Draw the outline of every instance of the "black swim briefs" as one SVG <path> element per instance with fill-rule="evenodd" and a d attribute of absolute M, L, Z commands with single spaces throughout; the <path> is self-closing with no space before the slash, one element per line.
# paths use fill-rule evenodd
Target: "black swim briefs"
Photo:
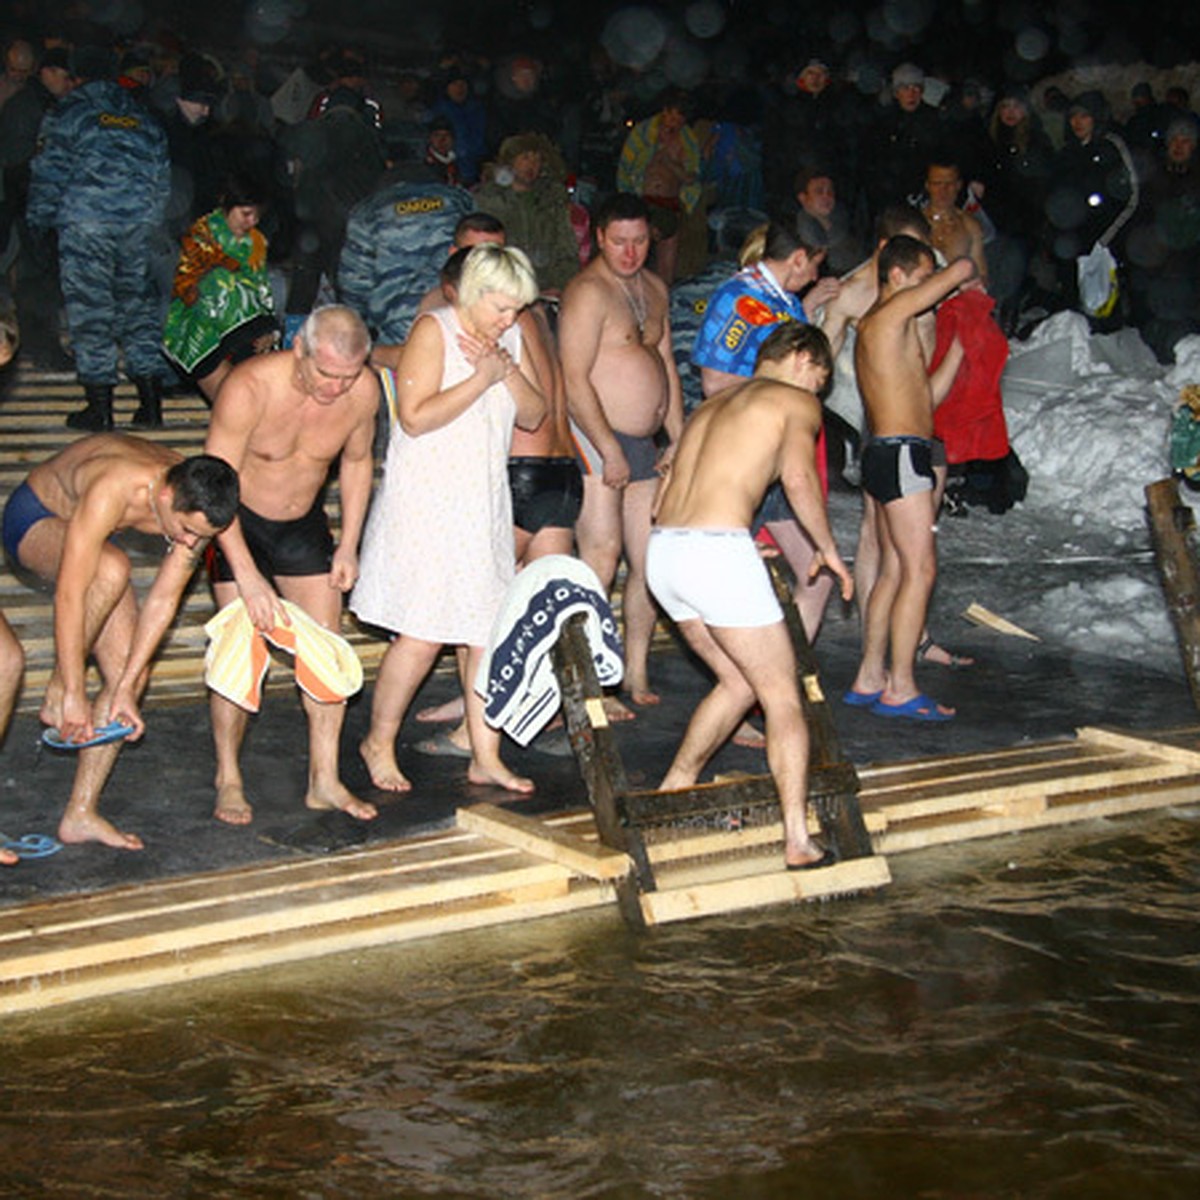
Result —
<path fill-rule="evenodd" d="M 508 474 L 512 500 L 514 525 L 532 535 L 543 528 L 573 528 L 580 511 L 583 495 L 582 475 L 575 457 L 535 457 L 515 456 L 508 459 Z"/>
<path fill-rule="evenodd" d="M 932 444 L 929 439 L 913 436 L 874 438 L 864 446 L 861 458 L 862 486 L 874 499 L 883 504 L 924 491 L 931 491 L 935 485 L 932 461 Z"/>
<path fill-rule="evenodd" d="M 311 576 L 329 574 L 334 546 L 323 504 L 323 494 L 319 494 L 312 508 L 302 517 L 288 521 L 274 521 L 262 517 L 240 504 L 238 510 L 238 516 L 246 542 L 256 566 L 266 578 L 271 579 L 281 576 Z M 214 582 L 232 582 L 235 576 L 215 541 L 210 550 L 210 576 Z"/>

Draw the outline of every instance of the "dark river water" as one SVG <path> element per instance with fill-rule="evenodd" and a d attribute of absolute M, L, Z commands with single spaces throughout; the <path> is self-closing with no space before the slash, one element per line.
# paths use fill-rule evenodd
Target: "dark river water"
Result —
<path fill-rule="evenodd" d="M 1065 1197 L 1131 1199 L 1200 1196 L 1200 809 L 1189 808 L 894 857 L 894 885 L 873 895 L 629 934 L 610 911 L 486 931 L 4 1020 L 1 1032 L 0 1195 L 35 1197 Z"/>

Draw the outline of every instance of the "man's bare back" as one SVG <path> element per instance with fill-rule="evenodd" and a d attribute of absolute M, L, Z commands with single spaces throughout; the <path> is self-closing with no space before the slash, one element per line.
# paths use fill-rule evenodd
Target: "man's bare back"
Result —
<path fill-rule="evenodd" d="M 791 466 L 798 440 L 807 442 L 809 458 L 821 425 L 820 401 L 810 392 L 785 383 L 760 378 L 750 380 L 711 397 L 692 415 L 661 490 L 655 512 L 657 524 L 669 527 L 730 529 L 750 527 L 755 510 L 768 486 Z"/>
<path fill-rule="evenodd" d="M 108 534 L 123 528 L 158 534 L 160 527 L 151 503 L 151 489 L 182 456 L 168 446 L 120 434 L 103 434 L 77 440 L 58 454 L 33 468 L 26 481 L 45 505 L 59 517 L 70 519 L 85 496 L 91 504 L 99 502 L 99 492 L 104 492 L 106 508 L 114 517 Z"/>

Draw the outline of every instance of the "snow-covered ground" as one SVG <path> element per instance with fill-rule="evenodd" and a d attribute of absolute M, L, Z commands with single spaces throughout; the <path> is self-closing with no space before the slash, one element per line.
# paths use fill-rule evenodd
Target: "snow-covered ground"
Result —
<path fill-rule="evenodd" d="M 1044 322 L 1024 343 L 1014 341 L 1002 388 L 1011 441 L 1030 476 L 1027 500 L 1002 516 L 973 507 L 966 518 L 941 517 L 939 541 L 939 576 L 930 624 L 939 640 L 952 645 L 958 633 L 952 622 L 974 601 L 1037 635 L 1050 647 L 1136 661 L 1153 670 L 1181 673 L 1181 659 L 1153 558 L 1143 488 L 1169 474 L 1168 439 L 1171 418 L 1181 387 L 1200 380 L 1200 338 L 1189 338 L 1178 344 L 1174 368 L 1161 367 L 1133 329 L 1106 336 L 1091 336 L 1083 316 L 1063 312 Z M 830 503 L 838 543 L 847 551 L 853 550 L 860 512 L 858 495 L 835 491 Z"/>

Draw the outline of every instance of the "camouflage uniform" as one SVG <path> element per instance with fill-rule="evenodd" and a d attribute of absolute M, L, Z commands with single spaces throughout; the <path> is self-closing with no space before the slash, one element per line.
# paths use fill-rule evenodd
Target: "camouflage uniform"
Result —
<path fill-rule="evenodd" d="M 670 316 L 672 347 L 683 391 L 685 413 L 690 414 L 703 400 L 699 368 L 692 363 L 692 353 L 698 335 L 704 323 L 709 301 L 720 286 L 729 280 L 738 270 L 736 262 L 718 261 L 699 274 L 675 283 L 670 290 Z"/>
<path fill-rule="evenodd" d="M 163 217 L 170 181 L 166 137 L 158 121 L 125 90 L 109 80 L 93 80 L 76 89 L 48 113 L 42 126 L 40 152 L 33 158 L 27 218 L 32 226 L 57 229 L 62 287 L 78 376 L 85 387 L 111 388 L 117 381 L 118 343 L 124 351 L 126 372 L 131 379 L 156 377 L 160 369 L 161 328 L 149 278 L 149 237 Z M 111 391 L 108 420 L 111 425 Z"/>
<path fill-rule="evenodd" d="M 471 195 L 463 189 L 442 184 L 401 182 L 386 186 L 359 204 L 351 213 L 338 272 L 338 291 L 343 303 L 357 310 L 381 344 L 399 344 L 405 339 L 423 296 L 438 283 L 441 268 L 451 248 L 455 228 L 462 217 L 475 210 Z"/>

